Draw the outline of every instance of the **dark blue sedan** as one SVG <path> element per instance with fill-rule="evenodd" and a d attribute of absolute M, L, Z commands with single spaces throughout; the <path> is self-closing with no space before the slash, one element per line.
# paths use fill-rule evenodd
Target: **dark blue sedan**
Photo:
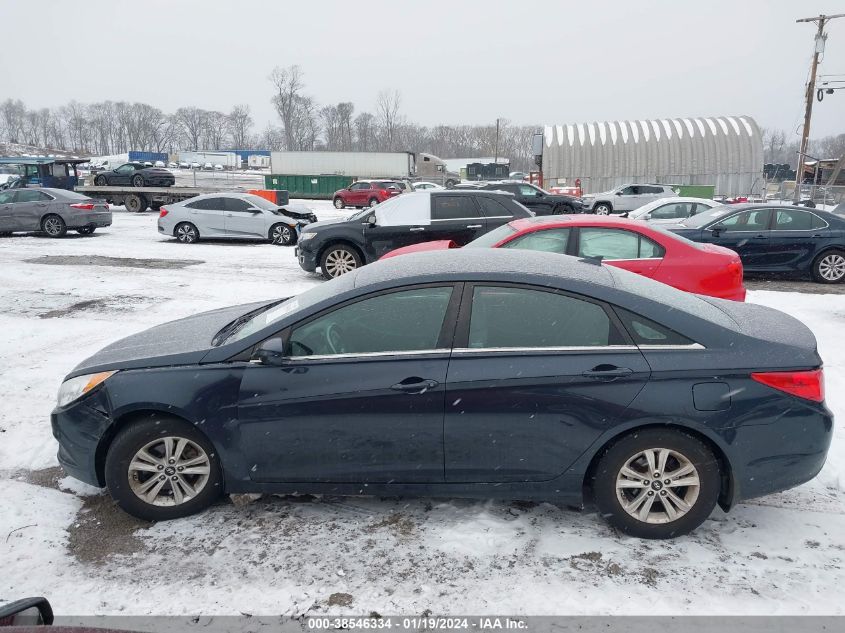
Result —
<path fill-rule="evenodd" d="M 769 308 L 688 294 L 620 269 L 560 255 L 524 251 L 470 249 L 416 254 L 374 263 L 289 299 L 222 309 L 161 325 L 109 345 L 73 370 L 63 383 L 51 421 L 65 471 L 94 486 L 105 486 L 125 511 L 148 520 L 172 519 L 203 510 L 224 492 L 466 496 L 595 503 L 603 517 L 628 534 L 663 539 L 688 532 L 704 521 L 717 503 L 726 510 L 741 500 L 791 488 L 816 476 L 825 461 L 832 435 L 832 417 L 824 402 L 822 369 L 813 334 L 797 320 Z"/>
<path fill-rule="evenodd" d="M 712 243 L 732 249 L 740 255 L 746 273 L 798 273 L 811 274 L 814 280 L 821 283 L 836 283 L 845 280 L 845 217 L 822 211 L 803 207 L 756 204 L 739 204 L 715 207 L 705 212 L 686 219 L 677 225 L 663 225 L 663 227 L 694 241 Z"/>

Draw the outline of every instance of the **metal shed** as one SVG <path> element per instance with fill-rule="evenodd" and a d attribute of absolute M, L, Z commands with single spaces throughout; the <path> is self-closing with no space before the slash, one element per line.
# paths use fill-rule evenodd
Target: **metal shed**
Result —
<path fill-rule="evenodd" d="M 583 123 L 545 126 L 544 131 L 543 169 L 546 182 L 571 184 L 580 178 L 584 192 L 600 192 L 622 185 L 635 182 L 694 185 L 713 185 L 717 194 L 736 195 L 758 192 L 762 189 L 763 148 L 760 130 L 753 118 L 743 115 L 713 117 Z"/>

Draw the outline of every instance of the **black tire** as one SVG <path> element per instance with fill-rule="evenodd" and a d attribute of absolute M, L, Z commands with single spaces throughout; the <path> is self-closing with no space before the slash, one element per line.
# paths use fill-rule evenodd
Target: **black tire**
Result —
<path fill-rule="evenodd" d="M 346 206 L 344 201 L 340 197 L 336 197 L 333 201 L 333 204 L 336 209 L 342 209 Z"/>
<path fill-rule="evenodd" d="M 196 243 L 200 238 L 199 231 L 195 225 L 189 222 L 181 222 L 174 227 L 174 235 L 179 242 L 186 244 Z"/>
<path fill-rule="evenodd" d="M 591 481 L 594 501 L 601 515 L 612 525 L 628 535 L 650 539 L 667 539 L 689 533 L 706 520 L 717 503 L 721 484 L 720 466 L 712 451 L 700 440 L 682 431 L 674 429 L 647 429 L 632 432 L 616 441 L 603 452 L 594 470 Z M 649 470 L 644 451 L 670 450 L 671 454 L 666 460 L 664 471 L 657 477 Z M 699 483 L 696 491 L 695 486 L 681 487 L 664 483 L 671 480 L 674 471 L 681 473 L 680 465 L 690 463 L 695 469 L 692 474 L 678 476 L 679 480 L 697 475 Z M 630 482 L 642 487 L 625 486 L 617 490 L 617 477 L 622 481 L 622 466 L 629 466 L 635 474 L 644 476 L 642 480 L 624 478 L 625 483 Z M 634 517 L 623 506 L 622 499 L 633 505 L 633 511 L 650 509 L 646 520 Z M 691 506 L 680 515 L 678 510 L 683 506 L 670 503 L 673 495 Z M 645 496 L 639 507 L 635 505 L 641 494 Z M 667 507 L 678 516 L 673 521 Z"/>
<path fill-rule="evenodd" d="M 813 263 L 812 270 L 813 279 L 819 283 L 831 284 L 842 282 L 845 277 L 845 251 L 835 249 L 826 251 L 817 256 Z"/>
<path fill-rule="evenodd" d="M 180 419 L 160 414 L 154 414 L 147 418 L 133 422 L 120 431 L 108 449 L 105 464 L 105 477 L 107 489 L 114 500 L 124 511 L 143 520 L 152 521 L 168 520 L 187 516 L 202 511 L 212 504 L 223 492 L 223 482 L 222 471 L 217 452 L 207 438 L 192 425 Z M 173 438 L 175 446 L 179 445 L 178 439 L 187 440 L 184 457 L 205 457 L 206 461 L 201 463 L 201 469 L 207 462 L 208 470 L 207 474 L 177 474 L 178 460 L 167 460 L 164 453 L 158 450 L 168 438 Z M 162 472 L 130 471 L 130 465 L 138 452 L 147 446 L 149 455 L 162 459 Z M 142 499 L 136 491 L 150 480 L 155 481 L 153 488 L 160 484 L 160 490 L 155 499 L 164 505 L 157 505 Z M 186 480 L 198 490 L 195 496 L 187 495 L 179 483 Z M 184 500 L 178 503 L 174 485 Z"/>
<path fill-rule="evenodd" d="M 149 205 L 151 209 L 156 212 L 160 211 L 160 210 L 164 203 L 160 202 L 153 202 Z"/>
<path fill-rule="evenodd" d="M 136 175 L 132 178 L 132 183 L 134 187 L 144 187 L 145 185 L 145 181 L 143 175 L 140 174 Z"/>
<path fill-rule="evenodd" d="M 566 204 L 557 204 L 553 209 L 552 213 L 555 215 L 566 214 L 570 214 L 574 213 L 574 209 L 570 205 Z"/>
<path fill-rule="evenodd" d="M 67 230 L 66 224 L 60 216 L 53 214 L 48 214 L 42 218 L 40 226 L 42 231 L 49 237 L 54 238 L 58 238 L 62 237 L 66 234 Z"/>
<path fill-rule="evenodd" d="M 362 261 L 361 257 L 355 249 L 345 244 L 338 244 L 327 247 L 320 259 L 320 266 L 322 274 L 326 279 L 332 279 L 346 273 L 358 268 L 362 265 Z"/>
<path fill-rule="evenodd" d="M 143 195 L 137 194 L 128 194 L 124 200 L 124 205 L 127 210 L 134 213 L 138 213 L 146 211 L 148 204 L 146 199 Z"/>
<path fill-rule="evenodd" d="M 95 186 L 107 186 L 108 184 L 106 177 L 102 175 L 99 175 L 95 177 L 94 182 Z"/>
<path fill-rule="evenodd" d="M 271 226 L 268 235 L 269 240 L 275 245 L 288 246 L 295 244 L 297 240 L 296 231 L 288 225 L 282 223 Z"/>
<path fill-rule="evenodd" d="M 600 215 L 610 215 L 613 211 L 612 207 L 610 203 L 604 202 L 596 204 L 593 208 L 593 213 Z"/>
<path fill-rule="evenodd" d="M 377 199 L 375 198 L 371 198 L 370 200 L 369 198 L 368 204 L 367 206 L 371 208 L 375 206 L 379 203 Z"/>
<path fill-rule="evenodd" d="M 13 235 L 13 232 L 9 231 L 2 231 L 4 232 L 0 232 L 0 237 L 9 237 Z"/>
<path fill-rule="evenodd" d="M 90 226 L 86 226 L 88 227 L 84 227 L 77 229 L 77 232 L 81 235 L 90 235 L 94 233 L 96 227 Z"/>

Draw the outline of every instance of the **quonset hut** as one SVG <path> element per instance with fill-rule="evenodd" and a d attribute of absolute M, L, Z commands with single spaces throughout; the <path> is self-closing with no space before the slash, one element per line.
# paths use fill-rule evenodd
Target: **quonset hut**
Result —
<path fill-rule="evenodd" d="M 716 194 L 727 195 L 745 195 L 762 190 L 763 149 L 760 128 L 750 116 L 714 117 L 584 123 L 546 126 L 544 130 L 543 169 L 546 182 L 572 185 L 580 178 L 584 192 L 600 192 L 630 183 L 651 183 L 697 185 L 714 185 Z"/>

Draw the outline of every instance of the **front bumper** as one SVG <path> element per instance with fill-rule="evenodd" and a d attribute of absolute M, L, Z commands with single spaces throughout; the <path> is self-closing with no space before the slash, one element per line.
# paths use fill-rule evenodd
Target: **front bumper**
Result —
<path fill-rule="evenodd" d="M 300 266 L 304 271 L 313 273 L 317 270 L 318 264 L 315 253 L 309 250 L 304 250 L 300 244 L 295 249 L 295 255 Z"/>
<path fill-rule="evenodd" d="M 60 464 L 67 474 L 92 486 L 103 487 L 105 483 L 98 472 L 97 463 L 97 451 L 100 443 L 111 423 L 104 390 L 100 387 L 90 394 L 64 408 L 55 408 L 51 414 L 51 423 L 53 436 L 60 443 L 57 457 Z"/>

